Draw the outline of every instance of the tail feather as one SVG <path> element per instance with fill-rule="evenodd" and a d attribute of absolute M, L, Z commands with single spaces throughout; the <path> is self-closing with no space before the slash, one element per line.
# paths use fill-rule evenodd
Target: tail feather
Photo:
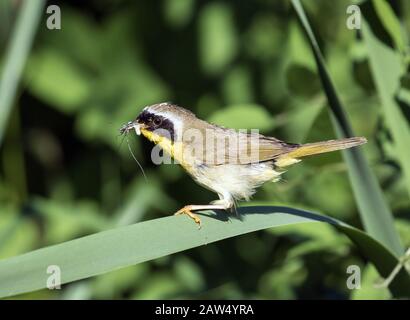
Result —
<path fill-rule="evenodd" d="M 287 166 L 300 161 L 299 158 L 308 156 L 318 154 L 340 150 L 346 149 L 357 146 L 361 145 L 367 142 L 367 139 L 363 137 L 352 137 L 343 139 L 333 140 L 311 143 L 304 144 L 287 153 L 286 153 L 279 157 L 276 163 L 277 166 L 282 167 Z"/>

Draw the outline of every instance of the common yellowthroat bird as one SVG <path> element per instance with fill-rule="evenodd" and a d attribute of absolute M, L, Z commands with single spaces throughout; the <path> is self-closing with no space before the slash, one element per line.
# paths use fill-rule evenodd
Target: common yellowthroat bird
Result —
<path fill-rule="evenodd" d="M 205 210 L 234 210 L 237 200 L 248 200 L 263 183 L 270 181 L 277 181 L 287 166 L 300 162 L 302 157 L 350 148 L 366 143 L 366 139 L 362 137 L 356 137 L 303 144 L 287 143 L 272 137 L 268 137 L 255 132 L 250 133 L 222 127 L 197 118 L 193 112 L 171 103 L 166 102 L 145 107 L 135 120 L 129 122 L 120 128 L 120 134 L 127 134 L 131 130 L 135 130 L 137 136 L 141 134 L 157 145 L 178 162 L 198 184 L 218 194 L 219 199 L 206 205 L 187 205 L 174 214 L 186 214 L 190 217 L 201 227 L 201 219 L 192 211 Z"/>

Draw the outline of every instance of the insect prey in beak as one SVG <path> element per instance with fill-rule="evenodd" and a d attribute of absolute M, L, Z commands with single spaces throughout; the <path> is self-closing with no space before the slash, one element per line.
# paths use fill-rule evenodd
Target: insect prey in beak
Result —
<path fill-rule="evenodd" d="M 124 135 L 127 142 L 128 148 L 130 153 L 135 161 L 139 167 L 144 177 L 145 181 L 147 181 L 147 177 L 142 166 L 139 161 L 138 161 L 131 148 L 128 137 L 128 134 L 133 128 L 138 136 L 142 133 L 141 132 L 140 128 L 142 126 L 138 123 L 134 121 L 129 121 L 129 122 L 123 125 L 119 130 L 121 135 Z"/>

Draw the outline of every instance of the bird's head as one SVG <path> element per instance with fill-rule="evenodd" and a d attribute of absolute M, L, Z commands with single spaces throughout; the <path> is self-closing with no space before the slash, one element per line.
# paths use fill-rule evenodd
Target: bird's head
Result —
<path fill-rule="evenodd" d="M 135 120 L 129 122 L 120 128 L 120 133 L 123 134 L 130 132 L 129 131 L 134 129 L 137 135 L 143 134 L 148 139 L 154 142 L 158 142 L 158 139 L 167 139 L 172 143 L 176 141 L 178 137 L 183 131 L 185 125 L 195 119 L 199 120 L 192 112 L 169 102 L 165 102 L 148 106 L 143 109 L 141 113 L 137 116 Z"/>

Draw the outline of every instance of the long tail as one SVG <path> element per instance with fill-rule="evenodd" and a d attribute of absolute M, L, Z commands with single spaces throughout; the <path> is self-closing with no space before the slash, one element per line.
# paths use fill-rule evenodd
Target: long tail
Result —
<path fill-rule="evenodd" d="M 333 151 L 345 149 L 361 145 L 367 142 L 367 139 L 363 137 L 354 137 L 342 139 L 325 141 L 313 143 L 309 143 L 301 145 L 293 150 L 280 156 L 275 163 L 278 167 L 283 167 L 299 162 L 299 158 Z"/>

